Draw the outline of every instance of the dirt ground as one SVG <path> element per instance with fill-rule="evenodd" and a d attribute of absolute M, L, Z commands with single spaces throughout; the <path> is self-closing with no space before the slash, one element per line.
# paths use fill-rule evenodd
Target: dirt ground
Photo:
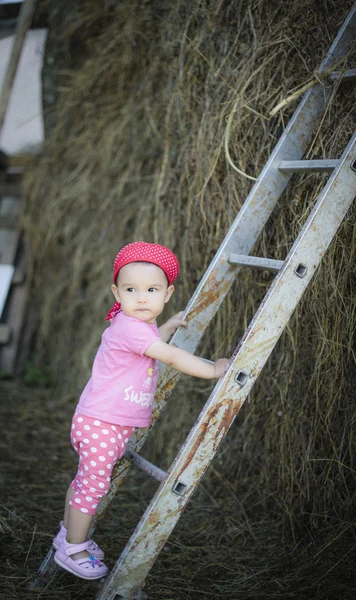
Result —
<path fill-rule="evenodd" d="M 354 576 L 356 541 L 352 527 L 348 524 L 325 523 L 325 528 L 309 531 L 303 527 L 303 514 L 294 526 L 297 540 L 281 529 L 281 520 L 269 518 L 269 507 L 260 501 L 258 490 L 250 490 L 250 500 L 242 503 L 227 482 L 221 479 L 219 485 L 210 472 L 188 507 L 157 561 L 146 582 L 145 590 L 152 600 L 271 599 L 297 598 L 301 600 L 353 600 L 356 596 L 356 582 Z M 94 599 L 98 589 L 59 569 L 41 590 L 28 590 L 42 560 L 49 548 L 61 517 L 64 494 L 76 467 L 76 458 L 68 439 L 69 424 L 75 401 L 67 398 L 53 402 L 51 390 L 29 387 L 17 382 L 3 382 L 0 389 L 3 430 L 1 438 L 1 493 L 0 506 L 1 556 L 0 597 L 7 600 L 54 599 L 63 600 Z M 93 536 L 106 552 L 108 566 L 112 568 L 157 486 L 142 474 L 134 473 L 122 487 Z M 247 482 L 243 482 L 242 491 L 245 499 Z"/>

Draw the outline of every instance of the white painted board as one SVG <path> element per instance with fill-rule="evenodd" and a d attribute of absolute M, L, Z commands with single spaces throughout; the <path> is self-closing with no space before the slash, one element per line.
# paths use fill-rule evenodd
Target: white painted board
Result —
<path fill-rule="evenodd" d="M 0 267 L 0 318 L 2 315 L 3 311 L 8 294 L 11 284 L 12 279 L 15 269 L 16 268 L 12 265 L 1 264 Z"/>
<path fill-rule="evenodd" d="M 0 148 L 5 154 L 12 155 L 27 153 L 36 153 L 42 145 L 44 137 L 42 107 L 41 77 L 44 49 L 47 33 L 47 29 L 30 29 L 27 33 L 21 55 L 0 139 Z M 5 77 L 15 37 L 13 33 L 7 37 L 0 39 L 0 88 Z"/>

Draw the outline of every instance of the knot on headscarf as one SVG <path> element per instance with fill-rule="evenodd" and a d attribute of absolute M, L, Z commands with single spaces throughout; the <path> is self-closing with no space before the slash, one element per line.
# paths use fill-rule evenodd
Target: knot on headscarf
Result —
<path fill-rule="evenodd" d="M 172 251 L 164 246 L 140 241 L 131 243 L 123 247 L 118 253 L 114 261 L 113 278 L 114 283 L 116 284 L 117 277 L 120 270 L 125 265 L 136 262 L 147 262 L 155 265 L 161 268 L 166 275 L 169 286 L 173 283 L 177 277 L 179 272 L 179 264 L 178 260 Z M 121 307 L 120 303 L 116 302 L 106 316 L 106 320 L 109 320 L 119 312 Z"/>
<path fill-rule="evenodd" d="M 117 302 L 115 302 L 115 303 L 111 309 L 109 310 L 105 319 L 105 320 L 109 320 L 119 313 L 121 308 L 121 304 Z"/>

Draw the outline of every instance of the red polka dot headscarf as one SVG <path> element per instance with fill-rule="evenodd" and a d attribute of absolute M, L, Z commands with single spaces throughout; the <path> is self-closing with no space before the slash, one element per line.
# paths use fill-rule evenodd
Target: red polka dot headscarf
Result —
<path fill-rule="evenodd" d="M 118 253 L 114 261 L 113 278 L 114 283 L 116 284 L 117 277 L 120 270 L 125 265 L 136 262 L 147 262 L 156 265 L 162 269 L 167 276 L 168 284 L 171 285 L 177 278 L 179 271 L 179 262 L 173 252 L 164 246 L 140 241 L 131 243 L 123 247 Z M 107 315 L 106 320 L 110 320 L 114 316 L 120 311 L 120 303 L 116 302 Z"/>

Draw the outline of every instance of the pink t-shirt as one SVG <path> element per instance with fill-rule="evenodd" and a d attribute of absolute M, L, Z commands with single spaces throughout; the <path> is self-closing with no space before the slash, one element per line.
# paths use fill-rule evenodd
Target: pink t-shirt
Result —
<path fill-rule="evenodd" d="M 127 315 L 121 311 L 111 319 L 110 326 L 103 332 L 101 344 L 94 360 L 91 377 L 82 393 L 76 410 L 81 414 L 100 419 L 114 424 L 144 427 L 149 426 L 158 373 L 158 366 L 157 361 L 143 354 L 153 342 L 160 338 L 156 323 L 149 324 Z"/>

